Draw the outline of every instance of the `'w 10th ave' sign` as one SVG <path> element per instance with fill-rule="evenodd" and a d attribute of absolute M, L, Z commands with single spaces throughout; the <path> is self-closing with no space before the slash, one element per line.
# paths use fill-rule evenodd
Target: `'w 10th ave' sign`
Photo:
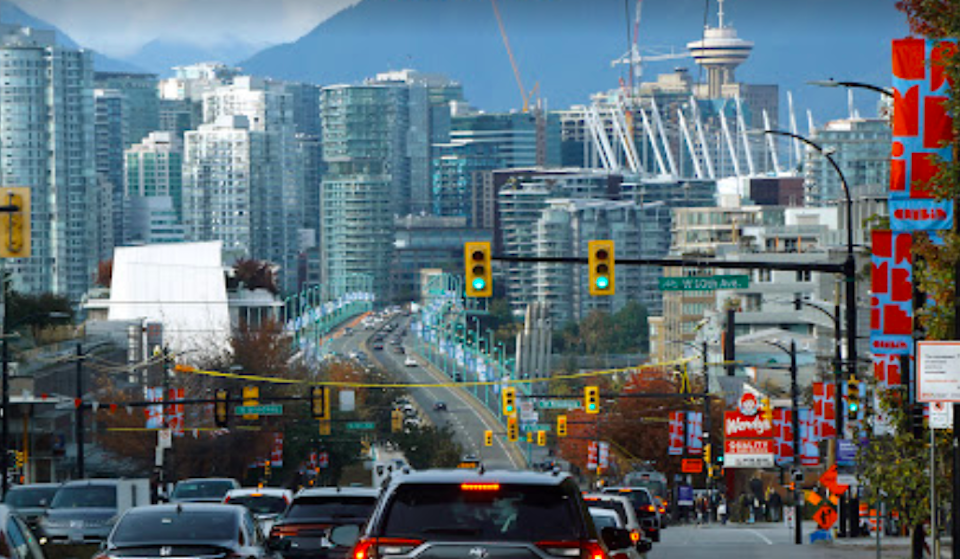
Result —
<path fill-rule="evenodd" d="M 704 291 L 730 289 L 743 289 L 749 287 L 749 275 L 720 275 L 716 276 L 682 277 L 659 277 L 659 289 L 663 291 Z"/>

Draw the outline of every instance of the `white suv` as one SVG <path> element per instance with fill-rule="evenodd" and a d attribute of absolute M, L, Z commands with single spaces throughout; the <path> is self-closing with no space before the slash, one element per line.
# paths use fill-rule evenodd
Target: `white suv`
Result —
<path fill-rule="evenodd" d="M 616 513 L 622 521 L 623 527 L 630 531 L 632 540 L 635 544 L 638 552 L 642 554 L 652 546 L 645 536 L 643 528 L 629 499 L 626 497 L 615 494 L 603 493 L 588 493 L 583 495 L 583 499 L 588 507 L 592 509 L 603 509 L 610 510 Z"/>

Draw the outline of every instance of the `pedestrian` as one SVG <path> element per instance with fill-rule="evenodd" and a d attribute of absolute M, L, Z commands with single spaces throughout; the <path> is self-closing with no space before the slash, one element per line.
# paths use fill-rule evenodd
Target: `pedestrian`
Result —
<path fill-rule="evenodd" d="M 728 515 L 727 512 L 727 504 L 725 499 L 722 499 L 719 504 L 717 508 L 717 512 L 720 519 L 723 525 L 726 525 Z"/>
<path fill-rule="evenodd" d="M 703 523 L 703 513 L 704 505 L 703 507 L 704 497 L 702 496 L 698 496 L 694 504 L 695 509 L 696 513 L 696 520 L 697 528 L 700 528 Z"/>

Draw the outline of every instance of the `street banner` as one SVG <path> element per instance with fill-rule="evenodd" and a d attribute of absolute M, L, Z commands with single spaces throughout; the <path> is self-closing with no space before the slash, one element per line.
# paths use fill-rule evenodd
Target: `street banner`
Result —
<path fill-rule="evenodd" d="M 800 458 L 802 466 L 818 466 L 820 462 L 819 447 L 819 439 L 817 438 L 815 418 L 810 408 L 800 408 L 799 413 L 800 436 L 801 454 Z"/>
<path fill-rule="evenodd" d="M 279 468 L 283 466 L 283 433 L 278 432 L 273 434 L 273 443 L 270 455 L 271 466 Z"/>
<path fill-rule="evenodd" d="M 596 470 L 598 463 L 598 450 L 596 441 L 588 441 L 587 471 L 593 470 Z"/>
<path fill-rule="evenodd" d="M 873 354 L 872 359 L 875 378 L 879 387 L 888 390 L 901 385 L 902 380 L 900 366 L 900 359 L 898 355 L 886 354 Z"/>
<path fill-rule="evenodd" d="M 913 291 L 912 256 L 912 234 L 908 232 L 899 232 L 874 230 L 872 234 L 871 311 L 870 319 L 871 329 L 871 352 L 875 354 L 890 355 L 903 355 L 912 353 L 913 313 L 912 295 Z"/>
<path fill-rule="evenodd" d="M 687 454 L 695 456 L 701 455 L 703 451 L 703 424 L 703 416 L 702 412 L 687 411 L 686 414 L 687 419 L 686 432 L 686 446 Z"/>
<path fill-rule="evenodd" d="M 683 454 L 684 446 L 684 424 L 682 411 L 673 411 L 669 413 L 669 437 L 668 454 L 674 456 L 678 456 Z"/>
<path fill-rule="evenodd" d="M 794 458 L 792 428 L 792 414 L 790 409 L 776 408 L 773 411 L 775 464 L 779 465 L 792 464 Z"/>
<path fill-rule="evenodd" d="M 833 439 L 836 435 L 836 417 L 835 408 L 836 401 L 835 384 L 831 382 L 815 382 L 813 385 L 814 407 L 818 435 L 821 440 L 826 439 Z"/>
<path fill-rule="evenodd" d="M 600 442 L 598 446 L 598 452 L 599 456 L 598 461 L 599 468 L 605 470 L 609 468 L 609 443 L 605 442 Z"/>
<path fill-rule="evenodd" d="M 144 410 L 146 421 L 145 427 L 148 429 L 160 429 L 163 425 L 163 408 L 162 404 L 163 398 L 163 388 L 148 388 L 145 389 L 145 401 L 154 402 L 158 404 L 146 406 Z"/>

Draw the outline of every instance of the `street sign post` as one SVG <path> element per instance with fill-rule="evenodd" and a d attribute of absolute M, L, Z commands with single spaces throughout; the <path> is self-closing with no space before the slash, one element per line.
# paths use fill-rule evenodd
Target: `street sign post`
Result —
<path fill-rule="evenodd" d="M 749 275 L 718 275 L 716 276 L 672 277 L 660 277 L 658 282 L 660 291 L 708 291 L 728 289 L 744 289 L 749 287 Z"/>
<path fill-rule="evenodd" d="M 279 404 L 270 404 L 268 405 L 236 406 L 235 410 L 235 414 L 240 415 L 282 415 L 283 411 L 283 406 Z"/>
<path fill-rule="evenodd" d="M 578 409 L 582 408 L 582 402 L 579 400 L 537 400 L 534 406 L 538 409 Z"/>

